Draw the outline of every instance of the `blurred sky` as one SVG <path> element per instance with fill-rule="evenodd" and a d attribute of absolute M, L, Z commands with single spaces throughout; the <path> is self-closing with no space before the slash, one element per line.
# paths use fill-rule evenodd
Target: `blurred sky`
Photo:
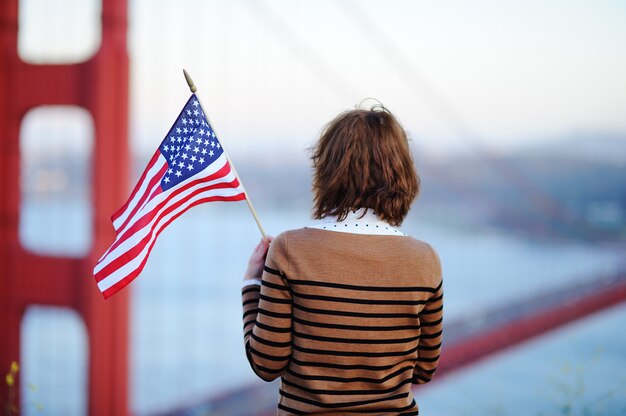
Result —
<path fill-rule="evenodd" d="M 323 125 L 341 110 L 352 108 L 364 97 L 376 97 L 398 116 L 418 146 L 434 154 L 446 155 L 465 149 L 468 143 L 500 153 L 560 139 L 579 131 L 626 133 L 626 2 L 618 0 L 575 1 L 571 0 L 478 1 L 342 0 L 236 0 L 129 0 L 129 49 L 131 60 L 131 135 L 136 151 L 153 152 L 189 95 L 180 69 L 189 69 L 210 119 L 231 153 L 263 151 L 278 147 L 300 151 L 313 142 Z M 19 47 L 22 57 L 35 63 L 83 60 L 99 45 L 98 1 L 92 0 L 21 0 L 22 11 Z"/>

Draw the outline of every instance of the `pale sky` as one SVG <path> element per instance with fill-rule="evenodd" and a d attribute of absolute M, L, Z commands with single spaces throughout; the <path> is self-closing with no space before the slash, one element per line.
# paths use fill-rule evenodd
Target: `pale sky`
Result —
<path fill-rule="evenodd" d="M 322 126 L 341 110 L 352 108 L 365 97 L 376 97 L 399 118 L 418 146 L 434 154 L 447 154 L 466 147 L 468 128 L 477 132 L 473 142 L 498 152 L 557 139 L 577 131 L 626 132 L 626 2 L 615 0 L 435 1 L 381 0 L 219 0 L 129 0 L 129 50 L 131 61 L 131 138 L 136 149 L 153 152 L 190 94 L 182 76 L 182 67 L 189 69 L 210 120 L 231 153 L 270 155 L 278 146 L 298 151 L 313 143 Z M 20 33 L 20 52 L 25 59 L 55 61 L 64 56 L 71 61 L 92 52 L 100 41 L 94 28 L 99 8 L 93 0 L 22 0 L 24 16 L 20 27 L 37 27 Z"/>

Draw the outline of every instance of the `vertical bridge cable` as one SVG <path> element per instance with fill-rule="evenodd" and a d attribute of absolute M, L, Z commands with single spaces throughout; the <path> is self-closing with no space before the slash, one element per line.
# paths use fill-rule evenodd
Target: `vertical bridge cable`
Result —
<path fill-rule="evenodd" d="M 314 78 L 316 78 L 332 92 L 343 99 L 347 96 L 355 98 L 359 96 L 358 90 L 353 86 L 351 82 L 332 66 L 326 63 L 322 57 L 293 30 L 275 13 L 271 9 L 264 1 L 248 1 L 249 9 L 254 12 L 262 23 L 293 57 L 302 62 Z"/>
<path fill-rule="evenodd" d="M 573 223 L 567 224 L 572 236 L 581 237 L 603 237 L 607 234 L 593 225 L 552 196 L 521 172 L 510 165 L 497 161 L 490 153 L 483 143 L 480 134 L 427 78 L 396 46 L 392 40 L 381 30 L 376 21 L 369 16 L 358 3 L 351 0 L 346 0 L 336 3 L 343 8 L 358 30 L 362 32 L 372 46 L 384 57 L 411 88 L 412 93 L 430 107 L 451 130 L 466 143 L 475 156 L 495 172 L 507 181 L 523 195 L 527 197 L 537 212 L 543 215 L 543 222 L 551 220 L 557 223 L 563 223 L 563 219 L 571 219 Z"/>

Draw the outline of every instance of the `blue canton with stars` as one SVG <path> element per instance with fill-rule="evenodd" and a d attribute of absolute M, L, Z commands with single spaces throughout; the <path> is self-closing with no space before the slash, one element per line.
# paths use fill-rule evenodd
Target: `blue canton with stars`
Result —
<path fill-rule="evenodd" d="M 223 149 L 202 110 L 196 95 L 192 94 L 176 121 L 159 147 L 160 152 L 167 160 L 169 166 L 161 182 L 161 187 L 165 191 L 199 173 L 212 163 L 223 153 Z"/>

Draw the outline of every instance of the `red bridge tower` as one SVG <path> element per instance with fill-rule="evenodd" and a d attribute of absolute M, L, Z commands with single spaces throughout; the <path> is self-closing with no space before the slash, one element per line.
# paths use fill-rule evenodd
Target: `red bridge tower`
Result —
<path fill-rule="evenodd" d="M 18 30 L 18 0 L 1 0 L 0 5 L 0 374 L 7 372 L 12 360 L 20 361 L 20 323 L 27 306 L 36 304 L 71 307 L 81 316 L 87 329 L 88 343 L 88 412 L 92 415 L 124 415 L 128 413 L 128 289 L 105 302 L 90 274 L 97 258 L 113 240 L 113 231 L 108 217 L 123 201 L 128 191 L 128 66 L 127 43 L 127 0 L 103 0 L 101 47 L 92 58 L 79 64 L 59 65 L 33 65 L 21 61 L 17 53 Z M 94 139 L 92 172 L 93 242 L 86 257 L 78 259 L 35 255 L 21 247 L 18 237 L 18 223 L 20 212 L 20 127 L 22 119 L 29 110 L 40 105 L 72 105 L 87 109 L 94 121 Z M 6 385 L 2 384 L 0 397 L 6 398 Z"/>

